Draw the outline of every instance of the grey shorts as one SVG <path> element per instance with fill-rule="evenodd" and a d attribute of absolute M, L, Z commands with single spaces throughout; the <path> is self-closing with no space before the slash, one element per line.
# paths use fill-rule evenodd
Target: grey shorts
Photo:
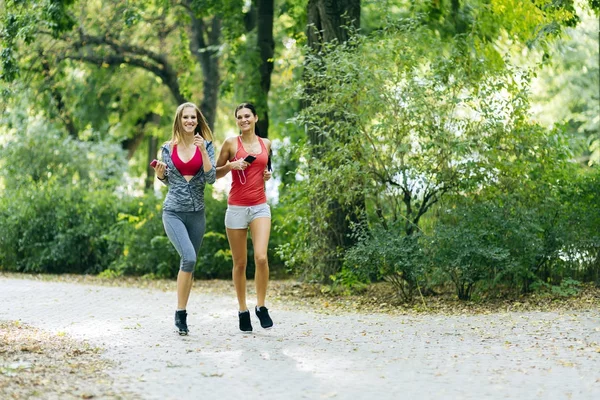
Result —
<path fill-rule="evenodd" d="M 250 223 L 257 218 L 271 218 L 270 206 L 266 203 L 253 206 L 242 206 L 228 205 L 225 216 L 225 227 L 231 229 L 247 229 Z"/>

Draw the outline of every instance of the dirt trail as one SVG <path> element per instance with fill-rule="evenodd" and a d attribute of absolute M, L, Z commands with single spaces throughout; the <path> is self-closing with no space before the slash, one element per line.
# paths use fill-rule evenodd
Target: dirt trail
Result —
<path fill-rule="evenodd" d="M 254 334 L 242 334 L 237 329 L 236 303 L 234 297 L 193 292 L 188 308 L 190 337 L 178 337 L 172 326 L 174 293 L 151 289 L 141 289 L 0 278 L 0 320 L 11 321 L 18 320 L 50 332 L 63 332 L 74 338 L 106 349 L 104 356 L 118 363 L 108 372 L 115 380 L 115 390 L 137 393 L 143 399 L 385 399 L 600 399 L 600 310 L 591 310 L 574 313 L 505 313 L 465 317 L 433 315 L 401 316 L 352 314 L 331 315 L 303 310 L 291 311 L 271 305 L 275 327 L 266 332 L 253 316 Z"/>

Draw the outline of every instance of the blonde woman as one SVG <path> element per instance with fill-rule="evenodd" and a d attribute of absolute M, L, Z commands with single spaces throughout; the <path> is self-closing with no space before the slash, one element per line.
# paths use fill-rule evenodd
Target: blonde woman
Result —
<path fill-rule="evenodd" d="M 203 115 L 194 103 L 183 103 L 177 109 L 174 119 L 171 139 L 161 147 L 162 161 L 158 161 L 154 166 L 156 177 L 169 188 L 163 204 L 163 224 L 168 237 L 180 256 L 180 264 L 177 280 L 177 308 L 175 314 L 175 325 L 180 335 L 187 335 L 189 331 L 187 323 L 187 305 L 193 282 L 193 273 L 205 231 L 205 217 L 204 188 L 206 184 L 213 184 L 216 178 L 215 157 L 212 134 Z"/>

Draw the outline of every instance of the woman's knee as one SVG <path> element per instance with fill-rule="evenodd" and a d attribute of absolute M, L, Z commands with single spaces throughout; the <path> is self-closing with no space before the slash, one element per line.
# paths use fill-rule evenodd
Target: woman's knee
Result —
<path fill-rule="evenodd" d="M 255 264 L 258 267 L 268 266 L 268 259 L 266 254 L 255 254 L 254 258 Z"/>
<path fill-rule="evenodd" d="M 234 263 L 233 268 L 233 272 L 236 273 L 245 273 L 246 269 L 246 264 L 244 263 Z"/>
<path fill-rule="evenodd" d="M 192 257 L 186 257 L 181 259 L 180 269 L 181 271 L 190 273 L 194 272 L 195 267 L 196 263 L 196 257 L 194 256 Z"/>

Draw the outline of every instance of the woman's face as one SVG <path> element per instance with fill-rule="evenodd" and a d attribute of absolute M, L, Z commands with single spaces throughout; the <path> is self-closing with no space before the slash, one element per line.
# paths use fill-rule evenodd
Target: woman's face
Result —
<path fill-rule="evenodd" d="M 187 107 L 183 109 L 181 117 L 181 123 L 185 132 L 188 133 L 193 133 L 195 128 L 198 124 L 196 112 L 193 107 Z"/>
<path fill-rule="evenodd" d="M 254 132 L 254 127 L 258 119 L 258 117 L 254 115 L 250 109 L 246 108 L 242 108 L 237 111 L 236 118 L 239 129 L 243 132 L 249 131 Z"/>

